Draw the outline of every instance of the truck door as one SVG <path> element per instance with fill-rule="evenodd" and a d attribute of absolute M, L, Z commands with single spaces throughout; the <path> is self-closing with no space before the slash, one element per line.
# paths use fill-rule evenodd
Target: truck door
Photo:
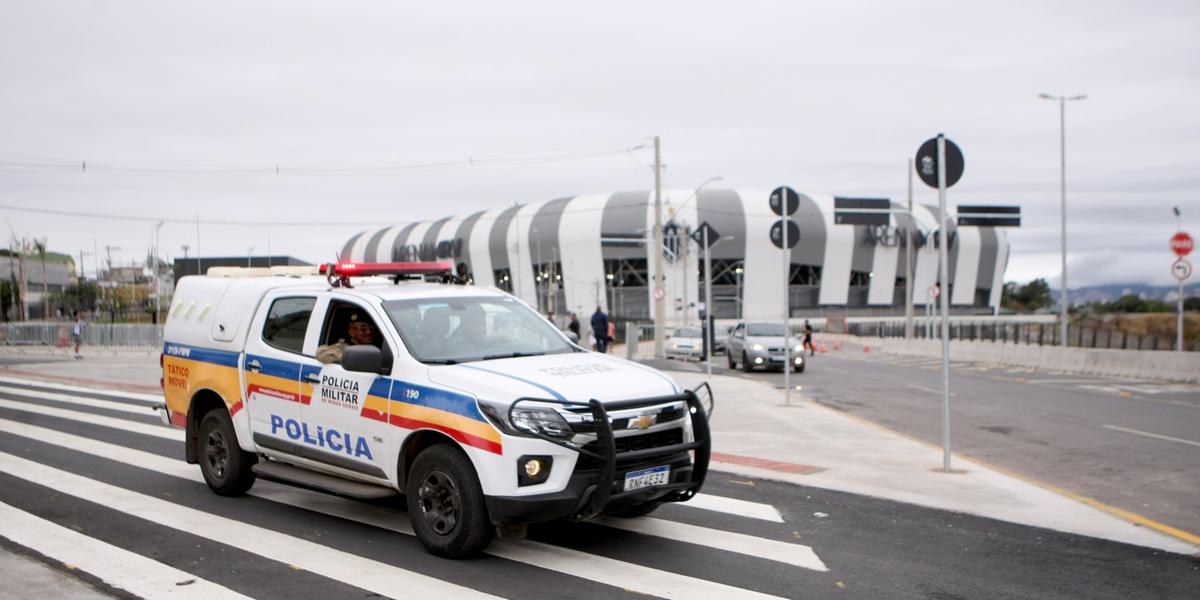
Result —
<path fill-rule="evenodd" d="M 303 397 L 300 392 L 300 369 L 304 357 L 303 350 L 308 331 L 316 326 L 311 318 L 317 299 L 315 294 L 280 291 L 268 295 L 263 304 L 265 312 L 254 320 L 246 345 L 246 354 L 243 366 L 246 406 L 250 416 L 251 430 L 256 445 L 267 454 L 278 453 L 293 454 L 301 433 Z"/>
<path fill-rule="evenodd" d="M 306 457 L 356 474 L 385 479 L 395 466 L 395 453 L 384 449 L 393 436 L 388 421 L 388 399 L 392 382 L 385 374 L 390 373 L 393 354 L 378 314 L 371 307 L 356 300 L 334 298 L 329 301 L 316 341 L 315 359 L 307 359 L 301 371 L 301 394 L 311 394 L 311 401 L 302 407 L 305 443 L 310 451 Z M 340 363 L 340 356 L 343 349 L 353 344 L 373 344 L 381 349 L 384 357 L 384 366 L 380 373 L 347 372 Z"/>

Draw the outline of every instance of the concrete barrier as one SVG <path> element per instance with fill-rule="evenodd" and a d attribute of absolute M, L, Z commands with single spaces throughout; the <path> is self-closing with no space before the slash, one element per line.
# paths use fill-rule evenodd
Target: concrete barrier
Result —
<path fill-rule="evenodd" d="M 1174 382 L 1200 383 L 1200 353 L 1192 352 L 1181 353 L 1166 351 L 1072 348 L 1005 343 L 998 341 L 967 341 L 951 340 L 950 345 L 951 360 L 1030 369 L 1037 371 L 1085 374 L 1145 379 Z M 936 339 L 869 338 L 838 334 L 825 334 L 820 337 L 827 342 L 839 342 L 845 351 L 861 353 L 864 344 L 870 344 L 872 351 L 900 355 L 941 358 L 941 341 Z"/>

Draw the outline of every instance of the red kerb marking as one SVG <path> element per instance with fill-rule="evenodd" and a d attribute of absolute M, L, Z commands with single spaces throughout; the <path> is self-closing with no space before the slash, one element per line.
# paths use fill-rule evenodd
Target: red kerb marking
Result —
<path fill-rule="evenodd" d="M 806 474 L 813 474 L 826 470 L 819 467 L 753 457 L 713 452 L 710 459 L 717 462 L 760 468 L 788 473 Z"/>

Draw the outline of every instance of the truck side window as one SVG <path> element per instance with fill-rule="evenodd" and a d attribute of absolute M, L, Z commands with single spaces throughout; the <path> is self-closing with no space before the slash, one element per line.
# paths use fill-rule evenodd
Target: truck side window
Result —
<path fill-rule="evenodd" d="M 263 339 L 265 343 L 272 347 L 297 354 L 302 353 L 304 339 L 311 314 L 315 304 L 315 298 L 308 297 L 278 298 L 272 304 L 263 329 Z"/>

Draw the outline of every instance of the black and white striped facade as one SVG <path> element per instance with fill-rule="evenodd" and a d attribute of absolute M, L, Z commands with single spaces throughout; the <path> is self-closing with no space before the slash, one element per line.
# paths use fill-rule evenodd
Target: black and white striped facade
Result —
<path fill-rule="evenodd" d="M 358 233 L 345 244 L 340 259 L 361 262 L 447 259 L 466 263 L 476 284 L 504 288 L 545 312 L 553 299 L 555 313 L 590 314 L 598 304 L 619 318 L 646 319 L 653 313 L 649 282 L 655 266 L 647 238 L 653 223 L 653 191 L 638 191 L 586 195 L 504 207 L 426 222 L 405 224 Z M 800 241 L 791 251 L 789 299 L 793 316 L 815 314 L 822 309 L 903 308 L 905 230 L 915 221 L 915 301 L 919 306 L 930 301 L 928 290 L 937 280 L 938 254 L 935 244 L 936 207 L 916 206 L 913 215 L 894 213 L 889 227 L 834 225 L 833 195 L 801 194 L 801 206 L 793 217 L 801 231 Z M 718 318 L 777 319 L 783 310 L 783 253 L 770 242 L 769 228 L 777 219 L 768 206 L 769 190 L 664 190 L 664 223 L 674 223 L 663 249 L 668 320 L 684 322 L 686 308 L 700 301 L 703 262 L 695 243 L 683 244 L 685 234 L 706 221 L 724 238 L 713 248 L 714 300 Z M 999 304 L 1009 245 L 1003 228 L 950 226 L 949 265 L 951 304 L 958 309 L 988 311 Z M 694 307 L 686 319 L 696 322 Z"/>

